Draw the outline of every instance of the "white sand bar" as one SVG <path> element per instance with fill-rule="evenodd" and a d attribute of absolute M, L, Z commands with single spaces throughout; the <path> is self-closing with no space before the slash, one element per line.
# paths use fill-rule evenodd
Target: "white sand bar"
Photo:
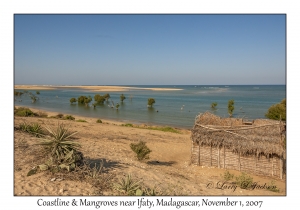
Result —
<path fill-rule="evenodd" d="M 135 87 L 115 86 L 60 86 L 42 85 L 15 85 L 15 89 L 37 90 L 54 89 L 66 88 L 70 89 L 74 88 L 83 89 L 94 91 L 104 91 L 108 92 L 119 91 L 141 90 L 163 91 L 176 91 L 181 90 L 183 89 L 167 88 L 149 88 Z"/>

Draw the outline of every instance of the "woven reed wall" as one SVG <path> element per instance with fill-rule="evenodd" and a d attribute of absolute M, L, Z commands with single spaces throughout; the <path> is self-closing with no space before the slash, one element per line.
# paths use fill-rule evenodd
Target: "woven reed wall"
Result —
<path fill-rule="evenodd" d="M 258 175 L 269 176 L 274 177 L 281 178 L 281 175 L 283 168 L 280 158 L 276 155 L 270 155 L 268 159 L 265 155 L 261 155 L 258 157 L 254 155 L 245 155 L 237 153 L 232 152 L 232 150 L 223 147 L 219 148 L 215 146 L 199 146 L 197 142 L 193 142 L 191 162 L 196 165 L 204 166 L 221 168 L 241 171 Z M 199 153 L 199 147 L 200 149 L 200 156 Z"/>
<path fill-rule="evenodd" d="M 281 121 L 262 119 L 257 119 L 250 122 L 244 122 L 243 119 L 229 118 L 221 118 L 209 112 L 197 115 L 195 120 L 195 124 L 191 132 L 191 139 L 193 144 L 191 162 L 194 164 L 205 166 L 237 170 L 254 174 L 268 176 L 283 178 L 286 168 L 285 161 L 286 153 L 283 141 L 285 138 L 286 124 Z"/>

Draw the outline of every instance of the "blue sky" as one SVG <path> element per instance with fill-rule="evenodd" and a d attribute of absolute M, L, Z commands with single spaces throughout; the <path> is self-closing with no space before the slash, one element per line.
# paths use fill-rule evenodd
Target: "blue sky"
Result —
<path fill-rule="evenodd" d="M 21 15 L 15 14 L 14 19 L 14 72 L 15 84 L 75 85 L 174 85 L 263 84 L 285 84 L 286 78 L 286 15 L 280 15 Z"/>

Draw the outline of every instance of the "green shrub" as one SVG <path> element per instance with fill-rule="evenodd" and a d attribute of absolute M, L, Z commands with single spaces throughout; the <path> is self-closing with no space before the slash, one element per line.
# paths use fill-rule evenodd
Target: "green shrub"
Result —
<path fill-rule="evenodd" d="M 218 104 L 215 102 L 214 101 L 211 105 L 211 108 L 214 109 L 215 109 Z"/>
<path fill-rule="evenodd" d="M 226 170 L 223 175 L 221 175 L 222 178 L 227 181 L 232 180 L 234 177 L 234 175 L 230 173 L 230 172 Z"/>
<path fill-rule="evenodd" d="M 29 124 L 28 124 L 25 122 L 24 122 L 20 124 L 19 127 L 20 130 L 26 132 L 29 130 Z"/>
<path fill-rule="evenodd" d="M 77 102 L 76 98 L 71 98 L 70 101 L 71 104 L 75 103 L 76 102 Z"/>
<path fill-rule="evenodd" d="M 102 121 L 103 120 L 99 119 L 95 122 L 98 123 L 102 123 Z"/>
<path fill-rule="evenodd" d="M 122 95 L 121 93 L 120 97 L 120 101 L 123 102 L 126 98 L 123 93 Z"/>
<path fill-rule="evenodd" d="M 84 104 L 84 100 L 88 97 L 84 96 L 80 96 L 80 98 L 79 96 L 77 100 L 78 104 Z"/>
<path fill-rule="evenodd" d="M 276 185 L 274 180 L 272 180 L 268 185 L 267 190 L 274 192 L 279 192 L 280 190 Z"/>
<path fill-rule="evenodd" d="M 40 124 L 38 123 L 33 123 L 29 124 L 25 122 L 24 122 L 19 125 L 19 129 L 24 132 L 25 132 L 35 135 L 37 137 L 41 137 L 44 133 Z"/>
<path fill-rule="evenodd" d="M 23 92 L 21 92 L 14 90 L 14 94 L 15 96 L 19 96 L 23 95 Z"/>
<path fill-rule="evenodd" d="M 75 118 L 71 115 L 67 115 L 62 118 L 65 120 L 75 120 Z"/>
<path fill-rule="evenodd" d="M 49 116 L 44 112 L 40 111 L 35 114 L 39 117 L 45 118 Z"/>
<path fill-rule="evenodd" d="M 253 178 L 249 175 L 247 175 L 247 174 L 243 172 L 240 176 L 236 177 L 236 182 L 237 186 L 238 186 L 242 189 L 246 189 L 250 188 L 253 182 Z"/>
<path fill-rule="evenodd" d="M 149 159 L 149 154 L 151 151 L 146 145 L 146 143 L 142 141 L 140 141 L 140 142 L 136 144 L 132 143 L 130 144 L 130 148 L 136 153 L 138 160 Z"/>
<path fill-rule="evenodd" d="M 127 124 L 122 124 L 122 126 L 129 127 L 133 127 L 133 124 L 129 123 L 125 123 Z"/>
<path fill-rule="evenodd" d="M 78 104 L 85 104 L 86 106 L 92 101 L 92 97 L 91 96 L 85 97 L 87 96 L 82 96 L 78 97 L 78 101 L 77 99 Z"/>
<path fill-rule="evenodd" d="M 108 101 L 110 97 L 110 94 L 106 93 L 108 94 L 106 94 L 103 96 L 106 101 Z"/>
<path fill-rule="evenodd" d="M 151 106 L 155 103 L 155 99 L 153 98 L 148 98 L 148 106 L 153 107 Z"/>
<path fill-rule="evenodd" d="M 94 97 L 94 99 L 96 102 L 96 104 L 103 104 L 105 100 L 107 100 L 111 97 L 109 95 L 107 96 L 108 95 L 102 96 L 98 94 L 97 93 Z"/>
<path fill-rule="evenodd" d="M 179 131 L 171 127 L 167 127 L 169 126 L 165 127 L 148 127 L 145 129 L 153 130 L 157 130 L 166 132 L 179 133 L 181 133 Z"/>
<path fill-rule="evenodd" d="M 38 91 L 36 91 L 36 94 L 40 94 L 40 92 Z"/>
<path fill-rule="evenodd" d="M 283 99 L 280 103 L 273 105 L 269 108 L 267 113 L 265 115 L 267 118 L 276 120 L 280 120 L 280 119 L 284 121 L 286 121 L 286 99 Z"/>
<path fill-rule="evenodd" d="M 57 113 L 56 118 L 63 118 L 64 115 L 62 114 L 58 114 Z"/>
<path fill-rule="evenodd" d="M 19 109 L 14 110 L 14 114 L 17 116 L 28 117 L 32 116 L 36 116 L 36 114 L 28 108 L 22 107 L 17 108 Z"/>
<path fill-rule="evenodd" d="M 80 120 L 75 120 L 78 122 L 88 122 L 86 120 L 78 119 Z"/>
<path fill-rule="evenodd" d="M 234 108 L 234 100 L 229 100 L 228 103 L 228 112 L 230 116 L 231 117 L 232 117 Z"/>

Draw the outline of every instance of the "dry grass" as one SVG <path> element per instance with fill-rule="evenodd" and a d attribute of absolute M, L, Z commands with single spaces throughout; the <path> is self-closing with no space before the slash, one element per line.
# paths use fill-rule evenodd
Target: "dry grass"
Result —
<path fill-rule="evenodd" d="M 29 134 L 15 130 L 14 137 L 15 144 L 14 161 L 14 189 L 15 195 L 34 195 L 39 196 L 43 195 L 58 196 L 75 195 L 73 196 L 88 195 L 116 195 L 119 193 L 114 191 L 112 186 L 118 182 L 119 178 L 131 173 L 135 181 L 140 181 L 141 190 L 144 195 L 256 195 L 285 195 L 285 182 L 280 180 L 276 180 L 276 185 L 280 190 L 280 192 L 275 192 L 268 190 L 237 190 L 234 192 L 230 190 L 207 189 L 206 187 L 208 180 L 216 183 L 222 179 L 214 175 L 224 173 L 224 170 L 215 168 L 199 167 L 190 165 L 190 134 L 187 130 L 181 134 L 153 130 L 129 128 L 124 126 L 118 126 L 122 123 L 105 121 L 105 123 L 96 123 L 96 119 L 87 119 L 87 123 L 79 123 L 75 121 L 68 121 L 72 130 L 79 131 L 76 140 L 81 146 L 80 150 L 84 155 L 84 163 L 81 167 L 77 167 L 72 171 L 63 170 L 57 171 L 39 171 L 37 174 L 27 177 L 26 173 L 32 168 L 47 161 L 43 147 L 36 145 L 36 138 Z M 137 142 L 142 139 L 144 140 L 152 151 L 149 161 L 145 162 L 138 161 L 130 148 L 130 144 Z M 25 120 L 29 123 L 35 123 L 42 119 L 35 118 L 15 117 L 15 128 Z M 49 125 L 56 126 L 58 119 L 46 118 L 42 120 Z M 270 183 L 269 178 L 253 176 L 253 179 L 262 183 Z M 230 173 L 239 176 L 239 173 L 229 170 Z M 47 113 L 50 115 L 55 116 L 55 113 Z"/>

